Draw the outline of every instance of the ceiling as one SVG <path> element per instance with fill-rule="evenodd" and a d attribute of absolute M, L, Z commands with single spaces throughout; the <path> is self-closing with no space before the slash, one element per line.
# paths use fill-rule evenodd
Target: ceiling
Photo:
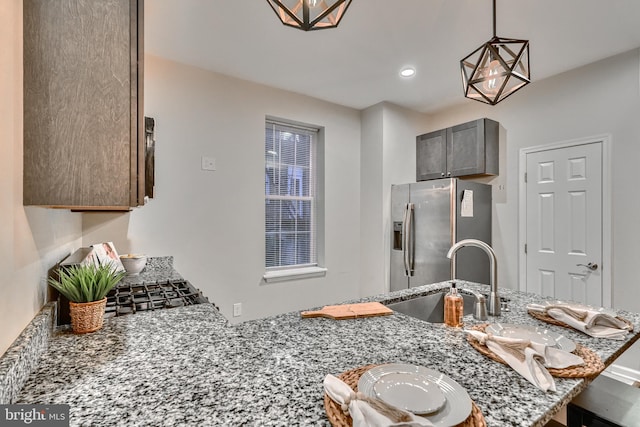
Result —
<path fill-rule="evenodd" d="M 461 103 L 477 102 L 463 98 L 459 61 L 492 37 L 492 0 L 353 0 L 338 28 L 306 32 L 282 25 L 266 0 L 147 0 L 145 4 L 145 52 L 239 78 L 360 109 L 385 101 L 421 112 L 432 112 Z M 531 90 L 536 81 L 640 46 L 640 0 L 497 0 L 497 35 L 501 37 L 529 39 L 530 45 L 532 84 L 521 90 Z M 398 73 L 403 66 L 412 66 L 418 71 L 413 78 L 401 78 Z"/>

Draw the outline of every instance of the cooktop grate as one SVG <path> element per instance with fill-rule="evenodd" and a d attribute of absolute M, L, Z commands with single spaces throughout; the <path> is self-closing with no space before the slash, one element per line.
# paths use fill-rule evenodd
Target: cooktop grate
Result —
<path fill-rule="evenodd" d="M 180 280 L 172 280 L 149 282 L 134 284 L 121 283 L 111 290 L 107 297 L 107 302 L 105 310 L 105 318 L 132 314 L 141 311 L 154 310 L 170 308 L 209 302 L 207 298 L 197 289 L 186 280 L 178 279 Z"/>

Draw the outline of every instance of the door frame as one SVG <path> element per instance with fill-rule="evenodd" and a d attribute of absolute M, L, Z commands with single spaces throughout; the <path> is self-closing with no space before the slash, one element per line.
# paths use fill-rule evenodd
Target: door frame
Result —
<path fill-rule="evenodd" d="M 612 138 L 610 134 L 594 136 L 523 148 L 519 149 L 519 169 L 518 173 L 519 189 L 519 204 L 518 223 L 519 227 L 518 244 L 519 272 L 519 290 L 526 293 L 527 276 L 525 247 L 526 239 L 526 185 L 524 179 L 527 155 L 533 153 L 595 143 L 602 143 L 602 256 L 601 265 L 602 289 L 602 301 L 604 307 L 612 307 L 612 281 L 613 277 L 612 266 L 612 224 L 611 219 L 612 215 L 611 148 L 611 142 Z"/>

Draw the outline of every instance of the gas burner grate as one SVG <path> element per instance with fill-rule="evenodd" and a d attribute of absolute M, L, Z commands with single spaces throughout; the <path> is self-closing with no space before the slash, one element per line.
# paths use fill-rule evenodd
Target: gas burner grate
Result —
<path fill-rule="evenodd" d="M 170 308 L 209 302 L 207 298 L 202 295 L 202 293 L 187 281 L 181 280 L 171 280 L 151 282 L 147 282 L 140 284 L 135 284 L 119 283 L 107 296 L 107 302 L 105 310 L 105 318 L 132 314 L 141 311 L 154 310 Z"/>

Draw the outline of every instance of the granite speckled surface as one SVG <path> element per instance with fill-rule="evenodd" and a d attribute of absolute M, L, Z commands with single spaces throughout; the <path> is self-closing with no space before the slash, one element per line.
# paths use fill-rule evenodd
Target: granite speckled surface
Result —
<path fill-rule="evenodd" d="M 55 301 L 46 304 L 0 358 L 0 404 L 13 403 L 26 380 L 38 364 L 40 357 L 47 348 L 53 333 L 53 327 L 57 324 L 58 308 Z M 144 282 L 150 282 L 182 279 L 179 273 L 173 269 L 173 256 L 166 256 L 162 257 L 149 257 L 145 267 L 141 274 L 125 276 L 123 282 L 127 284 L 136 284 Z M 69 329 L 66 325 L 61 330 Z"/>
<path fill-rule="evenodd" d="M 581 379 L 556 379 L 558 392 L 543 393 L 509 368 L 483 356 L 468 344 L 461 330 L 424 322 L 398 313 L 388 316 L 338 321 L 322 318 L 301 319 L 298 311 L 231 326 L 210 303 L 107 319 L 104 329 L 89 335 L 77 336 L 65 331 L 57 331 L 39 364 L 17 397 L 20 403 L 65 403 L 71 406 L 71 425 L 112 426 L 329 426 L 323 406 L 322 380 L 327 373 L 336 374 L 362 365 L 398 362 L 422 365 L 447 374 L 462 385 L 482 410 L 489 426 L 541 426 L 587 384 Z M 635 328 L 625 341 L 598 340 L 568 329 L 549 325 L 550 329 L 595 350 L 607 365 L 639 337 L 640 314 L 621 312 L 623 316 L 632 321 Z M 508 311 L 499 320 L 505 323 L 544 324 L 527 315 L 524 308 L 527 303 L 541 301 L 541 297 L 501 289 L 502 295 L 511 299 Z M 369 298 L 364 301 L 397 301 L 448 287 L 446 282 Z M 477 323 L 469 316 L 464 316 L 467 324 Z M 480 289 L 478 285 L 464 284 L 467 288 Z"/>
<path fill-rule="evenodd" d="M 56 306 L 53 302 L 45 305 L 0 358 L 0 404 L 9 404 L 13 402 L 32 371 L 38 364 L 40 357 L 47 349 L 56 319 Z"/>
<path fill-rule="evenodd" d="M 151 282 L 182 279 L 182 277 L 173 267 L 173 256 L 165 256 L 163 257 L 150 257 L 148 258 L 144 268 L 141 272 L 135 275 L 127 275 L 123 278 L 122 282 L 126 284 L 138 284 L 146 282 Z"/>

